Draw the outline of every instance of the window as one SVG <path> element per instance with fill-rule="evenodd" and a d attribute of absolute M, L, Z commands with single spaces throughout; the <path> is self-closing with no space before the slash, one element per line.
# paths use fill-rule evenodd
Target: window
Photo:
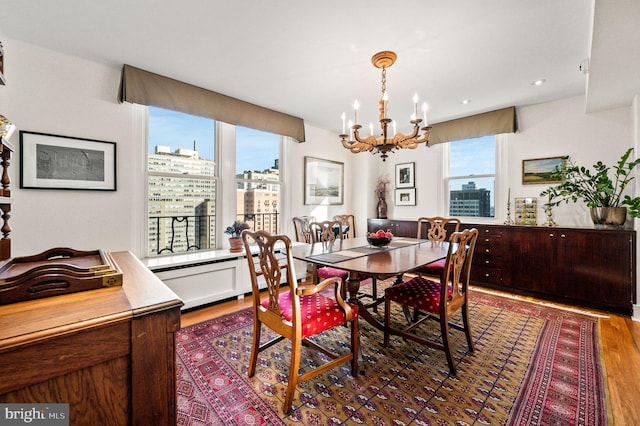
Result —
<path fill-rule="evenodd" d="M 216 123 L 212 120 L 149 106 L 148 153 L 147 171 L 148 181 L 148 256 L 215 248 L 216 234 L 216 192 L 217 180 L 216 176 L 214 127 Z"/>
<path fill-rule="evenodd" d="M 447 181 L 449 200 L 449 216 L 464 217 L 495 217 L 495 186 L 496 164 L 496 136 L 485 136 L 483 137 L 451 142 L 447 144 L 449 149 L 449 171 Z"/>
<path fill-rule="evenodd" d="M 281 136 L 242 127 L 236 127 L 236 186 L 237 190 L 236 209 L 237 219 L 248 223 L 253 230 L 264 230 L 274 234 L 281 230 L 280 221 L 281 202 L 280 193 L 281 186 L 280 157 Z"/>

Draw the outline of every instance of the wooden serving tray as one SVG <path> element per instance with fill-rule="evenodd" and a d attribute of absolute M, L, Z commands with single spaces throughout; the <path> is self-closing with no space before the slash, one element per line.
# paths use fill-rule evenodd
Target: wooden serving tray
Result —
<path fill-rule="evenodd" d="M 68 248 L 53 248 L 37 255 L 13 258 L 6 261 L 0 266 L 0 304 L 5 304 L 94 289 L 122 285 L 122 273 L 109 254 L 101 250 L 87 251 L 81 251 Z"/>

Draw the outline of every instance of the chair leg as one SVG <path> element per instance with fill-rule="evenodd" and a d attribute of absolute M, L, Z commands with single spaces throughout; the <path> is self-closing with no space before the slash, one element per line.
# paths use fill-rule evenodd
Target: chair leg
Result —
<path fill-rule="evenodd" d="M 456 370 L 455 366 L 453 362 L 449 340 L 449 334 L 448 319 L 445 315 L 441 315 L 440 318 L 441 331 L 442 335 L 443 349 L 446 355 L 447 361 L 451 374 L 456 375 Z"/>
<path fill-rule="evenodd" d="M 254 321 L 253 332 L 252 349 L 251 354 L 248 371 L 248 377 L 250 378 L 254 376 L 256 368 L 258 355 L 260 350 L 259 345 L 260 345 L 261 331 L 261 322 L 256 319 Z"/>
<path fill-rule="evenodd" d="M 385 297 L 385 311 L 384 332 L 384 336 L 383 347 L 387 347 L 389 342 L 390 328 L 390 317 L 391 303 L 390 299 L 389 299 Z"/>
<path fill-rule="evenodd" d="M 372 280 L 372 289 L 373 307 L 373 311 L 377 313 L 378 311 L 377 306 L 378 308 L 377 300 L 378 302 L 377 285 L 377 279 L 375 276 L 371 278 Z"/>
<path fill-rule="evenodd" d="M 470 325 L 468 313 L 468 307 L 466 303 L 462 306 L 462 317 L 464 329 L 468 346 L 470 352 L 474 352 L 474 348 L 472 340 Z"/>
<path fill-rule="evenodd" d="M 293 400 L 295 393 L 299 375 L 299 368 L 301 357 L 301 342 L 298 340 L 292 342 L 291 359 L 288 383 L 283 409 L 285 414 L 289 414 L 291 410 Z"/>
<path fill-rule="evenodd" d="M 352 375 L 354 378 L 358 376 L 359 370 L 358 372 L 359 365 L 360 345 L 359 322 L 360 320 L 356 319 L 351 322 L 351 350 L 353 358 L 352 361 Z"/>

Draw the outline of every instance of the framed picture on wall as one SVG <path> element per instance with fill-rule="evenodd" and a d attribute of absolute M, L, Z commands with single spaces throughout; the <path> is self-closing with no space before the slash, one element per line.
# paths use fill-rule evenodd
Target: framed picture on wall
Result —
<path fill-rule="evenodd" d="M 410 188 L 415 187 L 415 162 L 408 163 L 396 164 L 395 169 L 395 188 Z"/>
<path fill-rule="evenodd" d="M 395 189 L 395 206 L 412 206 L 416 205 L 416 188 L 402 188 L 400 189 Z"/>
<path fill-rule="evenodd" d="M 116 143 L 112 142 L 49 134 L 20 131 L 20 188 L 35 189 L 66 189 L 116 191 Z"/>
<path fill-rule="evenodd" d="M 344 163 L 311 157 L 304 157 L 304 205 L 343 205 L 344 183 Z"/>
<path fill-rule="evenodd" d="M 558 171 L 563 172 L 566 166 L 567 156 L 561 156 L 559 157 L 554 157 L 531 159 L 523 160 L 522 165 L 522 184 L 552 184 L 561 183 L 563 180 L 562 173 L 557 173 Z"/>

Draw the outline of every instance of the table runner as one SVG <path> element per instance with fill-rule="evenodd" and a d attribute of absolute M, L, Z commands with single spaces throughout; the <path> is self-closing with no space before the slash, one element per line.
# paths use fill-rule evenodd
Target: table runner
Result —
<path fill-rule="evenodd" d="M 420 244 L 429 240 L 421 240 L 417 241 L 403 240 L 400 239 L 391 241 L 387 247 L 378 247 L 367 245 L 334 252 L 308 256 L 307 259 L 314 260 L 326 263 L 337 263 L 360 257 L 366 256 L 373 253 L 380 253 L 411 245 Z"/>

